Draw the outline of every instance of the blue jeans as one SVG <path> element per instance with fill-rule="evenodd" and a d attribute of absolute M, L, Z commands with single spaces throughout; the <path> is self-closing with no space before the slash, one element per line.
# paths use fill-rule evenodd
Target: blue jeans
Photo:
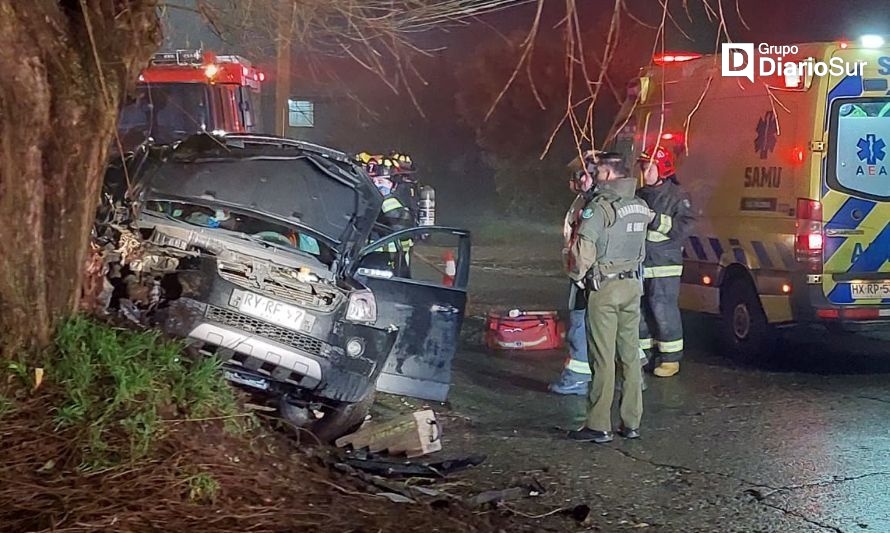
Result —
<path fill-rule="evenodd" d="M 588 359 L 586 325 L 586 304 L 583 292 L 573 282 L 570 286 L 568 302 L 569 318 L 566 336 L 570 358 L 567 362 L 563 372 L 563 377 L 568 375 L 579 379 L 589 379 L 591 371 Z"/>

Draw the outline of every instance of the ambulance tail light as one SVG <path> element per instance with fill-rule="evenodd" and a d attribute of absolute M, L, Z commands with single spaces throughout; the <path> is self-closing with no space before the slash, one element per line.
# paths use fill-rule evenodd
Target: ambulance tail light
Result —
<path fill-rule="evenodd" d="M 816 263 L 821 264 L 822 253 L 824 245 L 824 240 L 822 216 L 822 202 L 806 199 L 798 199 L 796 212 L 797 216 L 796 225 L 795 254 L 798 262 Z"/>

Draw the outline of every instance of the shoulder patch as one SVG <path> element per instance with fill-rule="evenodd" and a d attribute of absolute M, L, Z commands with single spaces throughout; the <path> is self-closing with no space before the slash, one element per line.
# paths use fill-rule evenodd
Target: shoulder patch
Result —
<path fill-rule="evenodd" d="M 581 217 L 584 219 L 589 219 L 593 216 L 594 212 L 591 208 L 584 208 L 581 213 Z"/>

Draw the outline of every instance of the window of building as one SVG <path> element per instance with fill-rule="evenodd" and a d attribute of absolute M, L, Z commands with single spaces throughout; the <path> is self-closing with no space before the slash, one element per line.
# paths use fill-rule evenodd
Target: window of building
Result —
<path fill-rule="evenodd" d="M 288 123 L 290 127 L 314 127 L 314 103 L 310 101 L 288 99 Z"/>

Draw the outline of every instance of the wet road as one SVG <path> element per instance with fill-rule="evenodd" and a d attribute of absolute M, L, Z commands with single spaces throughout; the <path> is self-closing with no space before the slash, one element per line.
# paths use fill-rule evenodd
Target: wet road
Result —
<path fill-rule="evenodd" d="M 739 531 L 890 531 L 890 345 L 884 340 L 859 336 L 833 337 L 820 330 L 797 331 L 783 342 L 778 358 L 758 367 L 741 367 L 720 356 L 713 344 L 714 321 L 706 317 L 686 316 L 688 356 L 678 377 L 666 380 L 651 379 L 646 393 L 642 440 L 631 442 L 620 439 L 604 446 L 567 442 L 557 428 L 578 427 L 584 412 L 583 397 L 559 397 L 546 392 L 546 386 L 561 370 L 561 354 L 528 355 L 486 354 L 480 347 L 480 318 L 468 318 L 464 347 L 458 355 L 449 407 L 442 412 L 448 454 L 483 453 L 489 457 L 485 465 L 468 476 L 482 487 L 503 488 L 522 479 L 534 478 L 548 490 L 542 496 L 510 504 L 525 514 L 538 515 L 562 506 L 587 504 L 593 509 L 586 525 L 552 517 L 540 521 L 541 527 L 552 530 Z M 471 314 L 481 315 L 486 309 L 510 304 L 542 309 L 563 307 L 565 284 L 550 253 L 531 256 L 505 247 L 475 250 Z"/>

